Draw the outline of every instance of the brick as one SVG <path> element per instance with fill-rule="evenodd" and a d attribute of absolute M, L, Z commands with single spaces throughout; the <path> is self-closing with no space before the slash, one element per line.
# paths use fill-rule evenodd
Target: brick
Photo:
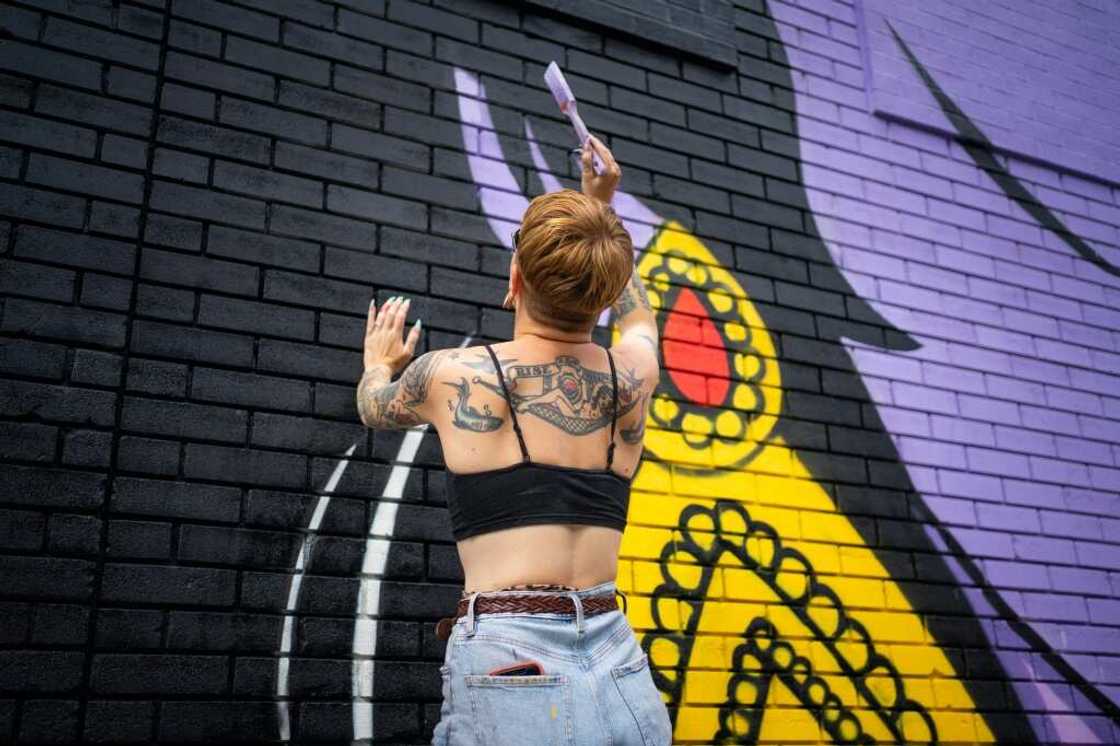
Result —
<path fill-rule="evenodd" d="M 168 43 L 169 47 L 181 49 L 198 54 L 215 57 L 220 56 L 221 46 L 221 33 L 216 30 L 197 25 L 173 18 L 170 22 Z"/>
<path fill-rule="evenodd" d="M 115 557 L 124 557 L 138 559 L 168 559 L 171 554 L 171 524 L 146 521 L 116 520 L 109 523 L 108 534 L 107 555 Z"/>
<path fill-rule="evenodd" d="M 252 296 L 256 296 L 258 285 L 258 270 L 248 265 L 150 248 L 145 250 L 141 261 L 140 276 L 145 279 L 191 287 Z"/>
<path fill-rule="evenodd" d="M 367 288 L 363 285 L 275 270 L 265 270 L 264 298 L 268 299 L 307 305 L 320 308 L 332 308 L 351 311 L 364 310 L 368 307 L 369 295 Z"/>
<path fill-rule="evenodd" d="M 3 422 L 0 426 L 0 443 L 6 456 L 13 460 L 50 462 L 54 460 L 58 435 L 58 428 L 33 423 Z"/>
<path fill-rule="evenodd" d="M 144 239 L 150 243 L 161 244 L 176 249 L 185 249 L 189 251 L 197 251 L 203 247 L 203 228 L 202 223 L 184 220 L 180 217 L 153 213 L 148 216 L 148 225 L 144 226 Z"/>
<path fill-rule="evenodd" d="M 114 513 L 144 515 L 228 523 L 236 522 L 240 515 L 241 489 L 214 485 L 194 484 L 180 480 L 167 481 L 132 477 L 116 477 L 113 482 L 111 506 Z"/>
<path fill-rule="evenodd" d="M 191 322 L 194 317 L 196 301 L 196 293 L 189 290 L 172 289 L 166 286 L 161 286 L 146 284 L 140 284 L 137 289 L 136 304 L 136 312 L 144 316 L 173 321 Z"/>
<path fill-rule="evenodd" d="M 408 166 L 421 171 L 427 171 L 430 167 L 430 147 L 415 142 L 342 125 L 333 125 L 331 144 L 332 149 L 368 156 L 377 160 Z"/>
<path fill-rule="evenodd" d="M 391 22 L 381 18 L 375 18 L 340 8 L 338 16 L 338 29 L 340 33 L 372 41 L 386 46 L 427 56 L 432 53 L 432 37 L 430 33 Z"/>
<path fill-rule="evenodd" d="M 612 87 L 610 91 L 610 98 L 612 107 L 635 115 L 657 120 L 681 127 L 685 127 L 685 110 L 683 106 L 672 102 L 638 93 L 626 88 Z"/>
<path fill-rule="evenodd" d="M 144 434 L 170 436 L 187 439 L 201 439 L 243 443 L 247 435 L 248 417 L 246 411 L 184 402 L 174 402 L 130 396 L 126 396 L 121 417 L 121 429 Z"/>
<path fill-rule="evenodd" d="M 283 110 L 273 107 L 237 99 L 224 99 L 219 117 L 220 122 L 264 133 L 292 139 L 314 145 L 326 145 L 326 124 L 323 120 Z"/>
<path fill-rule="evenodd" d="M 352 388 L 361 377 L 361 353 L 267 339 L 260 341 L 258 367 L 263 370 L 344 382 Z M 368 301 L 363 301 L 362 308 L 368 307 Z"/>
<path fill-rule="evenodd" d="M 213 26 L 269 41 L 279 41 L 279 20 L 274 17 L 212 0 L 174 0 L 171 11 L 174 15 L 197 21 L 203 24 Z"/>
<path fill-rule="evenodd" d="M 92 60 L 66 54 L 56 50 L 50 50 L 7 39 L 0 49 L 0 69 L 37 78 L 43 78 L 97 91 L 101 85 L 101 64 Z"/>
<path fill-rule="evenodd" d="M 63 462 L 67 464 L 91 468 L 108 468 L 111 464 L 112 438 L 111 433 L 84 430 L 68 432 L 64 439 L 63 446 Z"/>
<path fill-rule="evenodd" d="M 287 570 L 293 566 L 296 554 L 302 542 L 301 537 L 296 534 L 251 530 L 237 528 L 188 525 L 182 527 L 179 533 L 178 556 L 180 560 L 188 561 L 218 563 L 250 568 Z"/>
<path fill-rule="evenodd" d="M 512 56 L 488 50 L 442 37 L 436 37 L 435 59 L 468 69 L 491 73 L 496 76 L 518 81 L 524 80 L 523 64 L 520 60 Z"/>
<path fill-rule="evenodd" d="M 442 264 L 466 270 L 475 270 L 478 266 L 478 247 L 468 242 L 400 229 L 386 226 L 382 228 L 380 251 L 382 253 L 432 264 Z"/>
<path fill-rule="evenodd" d="M 170 357 L 181 360 L 247 366 L 251 363 L 253 354 L 253 340 L 249 337 L 214 331 L 194 329 L 180 325 L 138 319 L 133 325 L 131 351 L 140 354 Z"/>
<path fill-rule="evenodd" d="M 472 302 L 499 305 L 505 293 L 507 283 L 503 280 L 480 277 L 440 267 L 432 267 L 431 272 L 431 290 L 433 294 Z"/>
<path fill-rule="evenodd" d="M 305 456 L 243 448 L 235 448 L 187 443 L 184 462 L 184 473 L 189 478 L 209 479 L 214 481 L 247 483 L 262 486 L 303 487 L 305 482 L 306 460 Z"/>
<path fill-rule="evenodd" d="M 259 229 L 264 227 L 266 207 L 263 202 L 168 182 L 157 180 L 152 184 L 150 203 L 153 208 L 180 215 L 228 223 L 245 227 Z"/>
<path fill-rule="evenodd" d="M 482 46 L 527 58 L 533 63 L 549 60 L 564 60 L 564 51 L 562 46 L 551 41 L 536 38 L 521 32 L 499 26 L 483 23 L 482 28 Z M 577 97 L 583 94 L 577 90 Z M 527 76 L 527 80 L 532 76 Z"/>
<path fill-rule="evenodd" d="M 421 293 L 427 290 L 427 272 L 423 264 L 360 252 L 332 248 L 328 248 L 326 253 L 324 274 L 354 280 L 366 281 L 378 287 L 392 287 Z"/>
<path fill-rule="evenodd" d="M 323 185 L 318 181 L 284 174 L 225 161 L 217 161 L 214 166 L 213 183 L 215 187 L 271 200 L 292 203 L 310 207 L 323 207 Z"/>
<path fill-rule="evenodd" d="M 58 692 L 63 693 L 74 690 L 80 685 L 84 654 L 80 652 L 46 651 L 6 651 L 3 664 L 0 668 L 0 688 L 31 693 Z"/>
<path fill-rule="evenodd" d="M 273 76 L 169 50 L 166 56 L 165 73 L 171 79 L 263 100 L 273 100 L 275 83 Z"/>
<path fill-rule="evenodd" d="M 290 81 L 284 80 L 280 82 L 279 103 L 284 106 L 319 115 L 331 120 L 351 122 L 360 126 L 376 127 L 380 119 L 381 105 L 375 102 L 365 100 L 359 97 L 342 94 Z"/>
<path fill-rule="evenodd" d="M 104 600 L 111 602 L 128 603 L 170 604 L 200 606 L 228 606 L 233 602 L 237 572 L 233 570 L 195 567 L 106 563 L 104 571 L 102 590 Z"/>
<path fill-rule="evenodd" d="M 382 103 L 427 112 L 431 105 L 431 92 L 429 88 L 400 80 L 376 73 L 336 64 L 334 74 L 333 86 L 336 90 Z"/>
<path fill-rule="evenodd" d="M 0 329 L 7 331 L 118 348 L 124 346 L 126 320 L 123 315 L 74 306 L 62 306 L 35 302 L 30 300 L 11 298 L 5 303 L 5 311 Z"/>
<path fill-rule="evenodd" d="M 479 203 L 476 186 L 472 183 L 425 175 L 386 166 L 382 172 L 382 191 L 428 202 L 468 211 L 478 209 Z"/>
<path fill-rule="evenodd" d="M 249 67 L 260 69 L 283 76 L 320 85 L 328 84 L 330 77 L 330 64 L 320 59 L 234 36 L 230 36 L 225 49 L 225 59 Z"/>
<path fill-rule="evenodd" d="M 102 653 L 94 655 L 90 683 L 92 691 L 103 694 L 183 695 L 222 694 L 226 691 L 229 665 L 226 656 Z"/>
<path fill-rule="evenodd" d="M 94 201 L 91 206 L 88 228 L 92 231 L 109 234 L 117 236 L 133 238 L 139 235 L 140 210 L 123 205 Z"/>
<path fill-rule="evenodd" d="M 168 629 L 168 643 L 171 648 L 198 651 L 231 651 L 240 654 L 251 651 L 272 652 L 281 631 L 282 619 L 273 615 L 220 612 L 205 612 L 173 611 L 169 614 Z M 195 530 L 209 530 L 208 527 L 186 527 Z"/>
<path fill-rule="evenodd" d="M 206 124 L 170 117 L 162 116 L 158 125 L 156 139 L 161 142 L 182 147 L 203 151 L 209 155 L 220 155 L 232 158 L 262 163 L 269 163 L 271 149 L 269 138 Z"/>
<path fill-rule="evenodd" d="M 293 144 L 280 142 L 276 145 L 275 162 L 277 167 L 319 177 L 331 181 L 348 182 L 372 189 L 378 189 L 380 182 L 377 163 L 372 161 Z"/>
<path fill-rule="evenodd" d="M 69 302 L 73 300 L 75 289 L 75 274 L 70 271 L 22 261 L 0 260 L 0 293 L 7 295 L 22 295 L 63 302 Z"/>
<path fill-rule="evenodd" d="M 207 245 L 207 254 L 262 264 L 311 271 L 317 270 L 319 266 L 320 248 L 314 243 L 215 225 L 209 229 Z"/>
<path fill-rule="evenodd" d="M 0 501 L 18 505 L 32 505 L 40 507 L 54 507 L 78 509 L 89 509 L 100 507 L 104 498 L 105 480 L 104 475 L 88 472 L 14 465 L 8 464 L 0 474 Z"/>
<path fill-rule="evenodd" d="M 90 742 L 118 741 L 134 743 L 150 742 L 153 738 L 154 718 L 154 703 L 142 701 L 124 701 L 107 700 L 103 701 L 91 701 L 87 704 L 84 728 L 84 738 Z"/>
<path fill-rule="evenodd" d="M 204 119 L 214 119 L 216 96 L 212 93 L 172 83 L 165 83 L 160 102 L 161 109 Z"/>
<path fill-rule="evenodd" d="M 719 211 L 725 213 L 730 211 L 730 202 L 728 194 L 722 190 L 705 187 L 690 181 L 686 181 L 656 174 L 653 182 L 654 186 L 653 195 L 658 198 Z"/>
<path fill-rule="evenodd" d="M 96 148 L 96 131 L 43 118 L 10 111 L 0 111 L 0 136 L 7 142 L 42 148 L 86 158 L 92 158 Z"/>
<path fill-rule="evenodd" d="M 399 0 L 389 5 L 388 12 L 389 19 L 406 25 L 423 29 L 439 34 L 454 37 L 475 44 L 479 42 L 479 24 L 476 20 L 460 15 L 440 10 L 406 0 Z"/>
<path fill-rule="evenodd" d="M 185 396 L 187 384 L 187 365 L 137 358 L 132 358 L 129 362 L 127 381 L 127 389 L 147 393 L 178 397 Z"/>
<path fill-rule="evenodd" d="M 327 208 L 332 211 L 406 227 L 423 228 L 427 226 L 427 208 L 421 203 L 405 200 L 357 189 L 335 185 L 329 185 L 327 191 Z"/>
<path fill-rule="evenodd" d="M 292 207 L 278 206 L 271 210 L 270 232 L 317 240 L 324 240 L 331 243 L 363 249 L 368 249 L 376 246 L 376 227 L 369 222 Z"/>
<path fill-rule="evenodd" d="M 164 148 L 157 148 L 154 155 L 152 170 L 154 174 L 178 181 L 188 181 L 204 185 L 208 182 L 210 170 L 210 160 L 204 157 Z"/>
<path fill-rule="evenodd" d="M 249 373 L 199 367 L 195 370 L 192 382 L 192 397 L 202 400 L 248 407 L 274 409 L 301 412 L 310 411 L 311 393 L 310 387 L 307 382 L 262 375 L 258 373 Z"/>
<path fill-rule="evenodd" d="M 47 155 L 31 153 L 27 174 L 27 181 L 54 187 L 62 190 L 78 192 L 138 204 L 143 198 L 144 178 L 139 175 Z"/>
<path fill-rule="evenodd" d="M 147 146 L 144 141 L 112 135 L 106 135 L 103 140 L 102 153 L 102 160 L 118 165 L 122 165 L 136 169 L 142 169 L 146 167 L 147 159 Z"/>
<path fill-rule="evenodd" d="M 115 61 L 134 66 L 153 70 L 158 66 L 159 52 L 158 45 L 121 34 L 98 29 L 54 17 L 48 17 L 42 37 L 44 43 L 94 57 Z"/>
<path fill-rule="evenodd" d="M 574 72 L 639 90 L 646 90 L 646 72 L 640 68 L 608 60 L 600 56 L 588 54 L 577 50 L 571 50 L 568 56 L 568 65 Z"/>

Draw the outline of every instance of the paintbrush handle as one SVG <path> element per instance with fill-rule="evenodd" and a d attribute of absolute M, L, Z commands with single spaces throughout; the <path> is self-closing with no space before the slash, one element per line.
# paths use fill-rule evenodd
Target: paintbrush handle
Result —
<path fill-rule="evenodd" d="M 574 100 L 567 106 L 567 113 L 576 131 L 581 146 L 586 143 L 590 135 L 587 128 L 579 114 Z M 604 169 L 604 165 L 598 154 L 592 152 L 593 168 L 596 174 L 602 173 Z"/>

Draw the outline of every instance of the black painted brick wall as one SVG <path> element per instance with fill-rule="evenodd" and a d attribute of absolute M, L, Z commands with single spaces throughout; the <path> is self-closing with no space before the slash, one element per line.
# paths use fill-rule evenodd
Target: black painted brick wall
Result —
<path fill-rule="evenodd" d="M 820 395 L 815 368 L 799 378 L 796 362 L 821 363 L 811 310 L 844 316 L 844 297 L 809 284 L 810 255 L 772 252 L 773 237 L 802 231 L 799 208 L 760 202 L 764 183 L 796 176 L 796 162 L 759 139 L 759 126 L 790 135 L 791 91 L 762 84 L 763 100 L 739 99 L 739 75 L 593 31 L 543 11 L 490 0 L 275 0 L 93 0 L 20 2 L 0 6 L 0 179 L 0 290 L 0 448 L 0 741 L 131 742 L 276 738 L 275 666 L 289 577 L 315 502 L 342 451 L 357 446 L 312 552 L 298 619 L 291 683 L 294 740 L 348 740 L 350 730 L 350 635 L 364 539 L 401 435 L 370 433 L 358 424 L 352 391 L 361 371 L 361 333 L 368 298 L 408 293 L 425 324 L 424 349 L 510 335 L 511 315 L 500 309 L 508 259 L 480 214 L 459 138 L 451 65 L 482 73 L 502 136 L 518 143 L 522 113 L 531 114 L 550 162 L 561 163 L 571 138 L 540 80 L 545 63 L 557 58 L 581 94 L 583 113 L 626 165 L 626 189 L 691 226 L 728 267 L 751 267 L 738 275 L 783 343 L 791 416 L 860 427 L 860 411 Z M 377 739 L 414 743 L 426 739 L 438 712 L 441 647 L 428 625 L 457 597 L 460 575 L 444 514 L 438 444 L 427 435 L 405 493 L 384 585 L 375 694 Z M 509 152 L 516 179 L 539 190 L 524 143 Z M 767 55 L 767 39 L 739 29 L 740 54 Z M 836 458 L 833 467 L 863 473 L 863 460 Z M 752 0 L 738 20 L 762 8 Z"/>

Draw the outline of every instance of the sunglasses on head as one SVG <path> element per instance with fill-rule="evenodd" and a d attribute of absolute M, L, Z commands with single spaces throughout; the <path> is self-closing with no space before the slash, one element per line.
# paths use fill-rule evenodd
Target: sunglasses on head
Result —
<path fill-rule="evenodd" d="M 518 228 L 512 234 L 513 248 L 516 252 L 519 242 L 520 229 Z"/>

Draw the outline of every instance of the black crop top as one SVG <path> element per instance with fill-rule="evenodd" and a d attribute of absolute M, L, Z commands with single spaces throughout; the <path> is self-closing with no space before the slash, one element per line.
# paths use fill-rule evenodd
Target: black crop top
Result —
<path fill-rule="evenodd" d="M 531 461 L 498 359 L 491 347 L 485 345 L 493 361 L 510 412 L 513 428 L 519 442 L 523 460 L 508 466 L 480 472 L 462 473 L 447 471 L 447 494 L 453 535 L 456 540 L 509 527 L 543 524 L 577 524 L 606 526 L 622 531 L 626 524 L 631 480 L 611 470 L 618 405 L 618 383 L 613 358 L 608 350 L 613 389 L 611 441 L 607 449 L 607 463 L 604 469 L 577 468 Z"/>

